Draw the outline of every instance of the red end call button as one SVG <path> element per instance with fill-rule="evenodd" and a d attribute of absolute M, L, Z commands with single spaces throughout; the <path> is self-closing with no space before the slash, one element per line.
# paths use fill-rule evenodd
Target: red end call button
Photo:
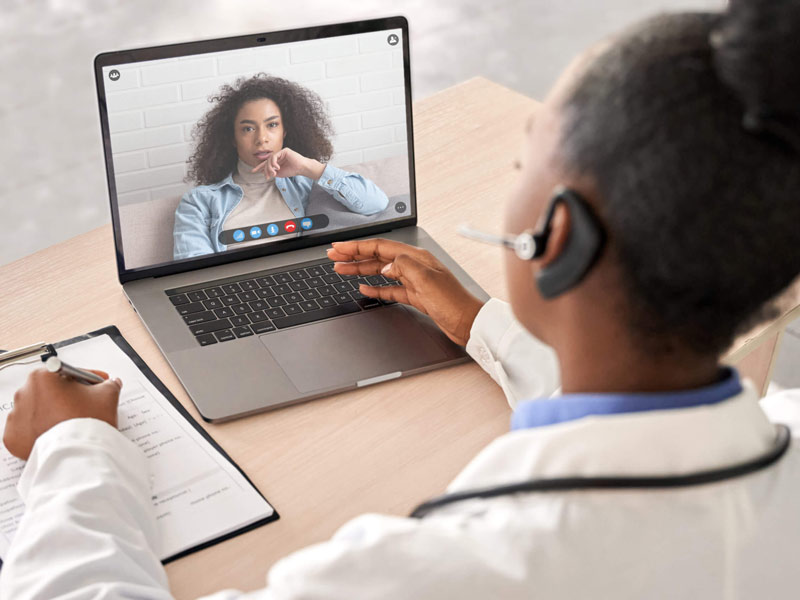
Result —
<path fill-rule="evenodd" d="M 295 222 L 293 221 L 287 221 L 284 225 L 284 227 L 285 231 L 290 233 L 295 231 L 297 226 Z"/>

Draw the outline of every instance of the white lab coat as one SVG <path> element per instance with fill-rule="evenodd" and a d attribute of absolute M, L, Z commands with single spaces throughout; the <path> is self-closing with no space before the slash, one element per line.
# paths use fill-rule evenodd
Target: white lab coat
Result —
<path fill-rule="evenodd" d="M 647 598 L 760 599 L 797 598 L 800 586 L 800 445 L 795 438 L 787 454 L 772 468 L 726 482 L 664 491 L 613 490 L 534 493 L 463 502 L 442 509 L 421 520 L 369 514 L 345 523 L 330 541 L 301 550 L 279 561 L 269 572 L 267 588 L 247 594 L 227 590 L 211 597 L 217 600 L 400 598 L 428 599 L 515 598 Z M 49 599 L 170 598 L 164 570 L 151 549 L 158 534 L 149 504 L 147 469 L 138 449 L 112 428 L 98 421 L 86 420 L 61 423 L 39 439 L 18 486 L 28 507 L 0 577 L 0 595 L 4 600 Z M 783 393 L 758 403 L 752 387 L 747 383 L 742 394 L 721 403 L 690 408 L 590 417 L 545 427 L 509 432 L 486 447 L 449 486 L 451 492 L 541 477 L 680 474 L 738 463 L 764 453 L 774 442 L 775 430 L 769 419 L 785 422 L 800 433 L 800 390 Z M 507 304 L 492 299 L 475 320 L 468 351 L 503 388 L 513 405 L 517 398 L 541 396 L 558 388 L 555 356 L 515 323 Z"/>

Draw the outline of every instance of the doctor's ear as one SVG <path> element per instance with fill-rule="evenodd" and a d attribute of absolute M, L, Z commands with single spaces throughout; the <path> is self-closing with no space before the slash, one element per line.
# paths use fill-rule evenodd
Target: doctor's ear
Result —
<path fill-rule="evenodd" d="M 575 287 L 593 267 L 602 252 L 606 239 L 605 230 L 592 208 L 582 196 L 573 190 L 565 188 L 557 188 L 551 201 L 543 229 L 540 234 L 543 247 L 539 255 L 542 265 L 536 274 L 536 285 L 544 298 L 554 298 Z"/>

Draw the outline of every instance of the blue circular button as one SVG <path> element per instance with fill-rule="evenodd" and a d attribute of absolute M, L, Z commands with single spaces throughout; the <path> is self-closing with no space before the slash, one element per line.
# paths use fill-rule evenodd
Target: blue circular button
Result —
<path fill-rule="evenodd" d="M 275 224 L 269 224 L 267 228 L 267 233 L 271 236 L 277 235 L 277 234 L 279 230 L 278 226 Z"/>
<path fill-rule="evenodd" d="M 261 237 L 262 233 L 262 232 L 261 228 L 257 226 L 253 226 L 250 230 L 250 237 L 254 239 L 257 239 Z"/>
<path fill-rule="evenodd" d="M 245 233 L 241 230 L 235 230 L 233 234 L 233 238 L 236 242 L 240 242 L 244 240 L 245 238 Z"/>
<path fill-rule="evenodd" d="M 309 218 L 306 218 L 302 219 L 301 224 L 302 229 L 306 230 L 311 229 L 313 224 L 311 219 Z"/>

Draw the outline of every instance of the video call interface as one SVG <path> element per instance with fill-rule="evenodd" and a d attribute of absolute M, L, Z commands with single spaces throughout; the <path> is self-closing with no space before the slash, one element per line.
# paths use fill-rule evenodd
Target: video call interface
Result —
<path fill-rule="evenodd" d="M 402 30 L 397 29 L 102 67 L 119 225 L 126 269 L 143 268 L 297 238 L 362 227 L 411 216 Z"/>

